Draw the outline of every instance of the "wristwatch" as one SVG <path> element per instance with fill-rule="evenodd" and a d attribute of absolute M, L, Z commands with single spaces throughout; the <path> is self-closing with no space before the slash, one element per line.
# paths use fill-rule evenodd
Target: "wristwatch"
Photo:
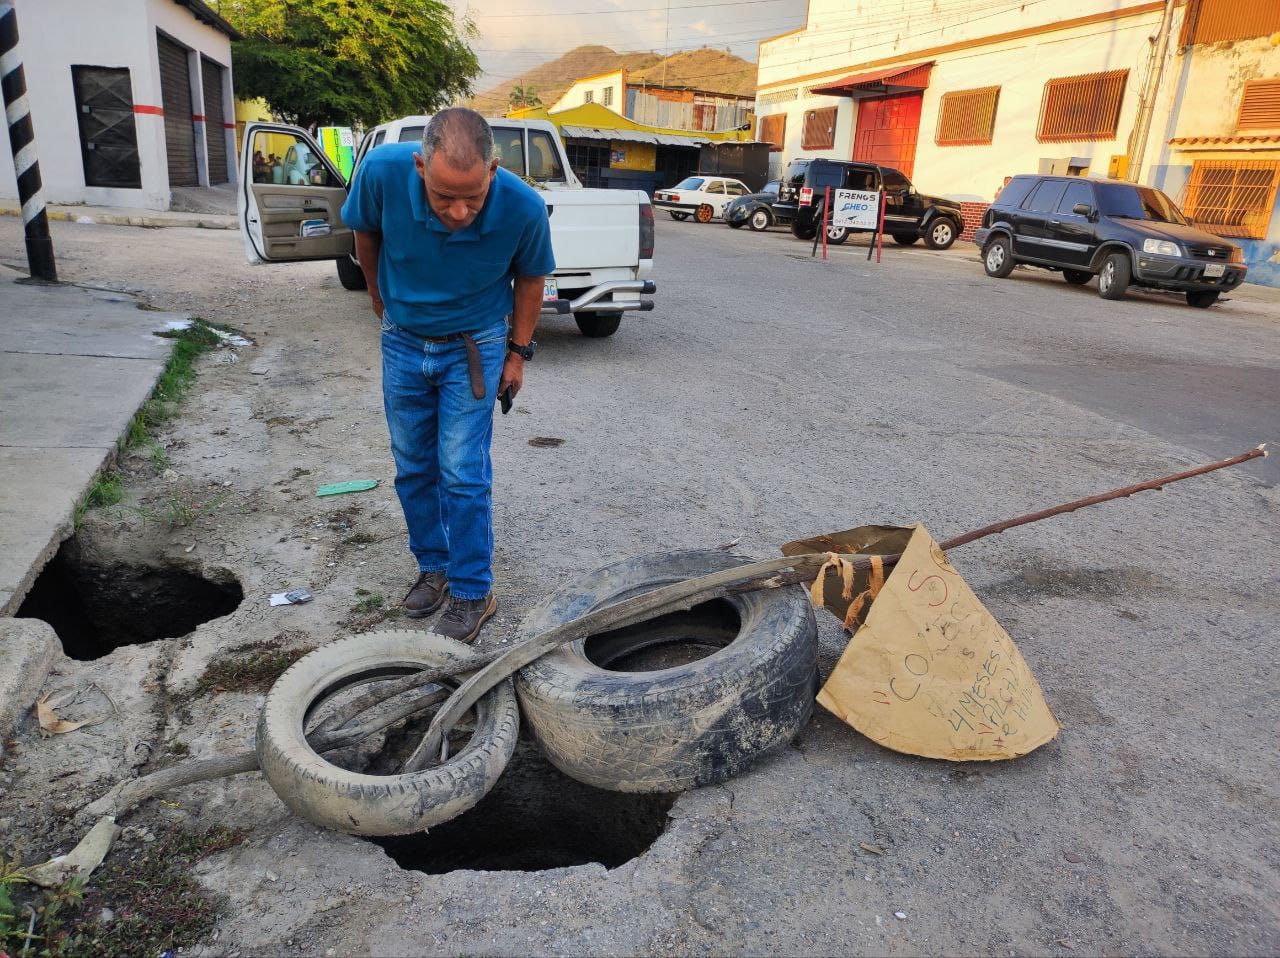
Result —
<path fill-rule="evenodd" d="M 528 361 L 533 358 L 537 345 L 536 341 L 531 340 L 527 345 L 519 345 L 513 340 L 509 339 L 507 345 L 509 350 L 521 356 L 524 360 Z"/>

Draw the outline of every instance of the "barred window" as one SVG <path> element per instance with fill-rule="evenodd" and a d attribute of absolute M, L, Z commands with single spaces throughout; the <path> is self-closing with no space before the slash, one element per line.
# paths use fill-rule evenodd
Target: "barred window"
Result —
<path fill-rule="evenodd" d="M 1000 87 L 989 87 L 945 93 L 941 98 L 936 138 L 937 145 L 949 146 L 990 144 L 992 140 Z"/>
<path fill-rule="evenodd" d="M 1247 39 L 1266 36 L 1280 30 L 1280 5 L 1274 0 L 1193 0 L 1188 6 L 1181 34 L 1181 45 L 1204 44 Z"/>
<path fill-rule="evenodd" d="M 760 106 L 793 101 L 797 99 L 799 93 L 798 88 L 785 89 L 787 90 L 774 91 L 758 94 L 756 102 Z"/>
<path fill-rule="evenodd" d="M 1243 92 L 1237 124 L 1238 129 L 1259 129 L 1280 128 L 1280 77 L 1247 81 Z"/>
<path fill-rule="evenodd" d="M 1216 160 L 1194 162 L 1182 210 L 1197 225 L 1223 236 L 1260 239 L 1265 238 L 1274 207 L 1280 175 L 1280 161 Z"/>
<path fill-rule="evenodd" d="M 802 135 L 802 149 L 809 150 L 832 149 L 835 143 L 835 129 L 837 114 L 837 107 L 805 111 Z"/>
<path fill-rule="evenodd" d="M 602 98 L 602 105 L 607 107 L 612 105 L 614 93 L 614 88 L 610 86 L 603 89 Z"/>
<path fill-rule="evenodd" d="M 584 104 L 591 103 L 594 101 L 594 90 L 589 89 L 584 91 Z"/>
<path fill-rule="evenodd" d="M 783 150 L 785 138 L 786 114 L 775 114 L 761 117 L 759 121 L 758 137 L 761 141 L 770 143 L 770 152 L 779 152 Z"/>
<path fill-rule="evenodd" d="M 1128 69 L 1047 80 L 1044 89 L 1037 138 L 1039 142 L 1110 140 L 1115 138 L 1128 75 Z"/>

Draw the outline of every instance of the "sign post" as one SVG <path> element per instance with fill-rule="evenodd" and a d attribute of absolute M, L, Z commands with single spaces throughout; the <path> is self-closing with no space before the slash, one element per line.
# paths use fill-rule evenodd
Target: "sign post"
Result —
<path fill-rule="evenodd" d="M 875 191 L 842 190 L 836 190 L 835 210 L 832 222 L 833 227 L 878 232 L 882 222 L 883 194 Z M 868 249 L 868 259 L 871 257 Z"/>

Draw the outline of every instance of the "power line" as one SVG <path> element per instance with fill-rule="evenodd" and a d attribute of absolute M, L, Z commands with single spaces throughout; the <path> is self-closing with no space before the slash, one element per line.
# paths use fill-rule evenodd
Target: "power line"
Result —
<path fill-rule="evenodd" d="M 595 16 L 605 13 L 626 13 L 661 12 L 667 10 L 666 5 L 656 7 L 630 8 L 621 8 L 606 10 L 600 8 L 568 12 L 544 13 L 497 14 L 491 15 L 480 14 L 471 16 L 475 19 L 519 19 L 555 17 Z M 682 10 L 745 6 L 786 2 L 791 2 L 791 0 L 722 0 L 720 2 L 693 4 L 677 9 Z"/>

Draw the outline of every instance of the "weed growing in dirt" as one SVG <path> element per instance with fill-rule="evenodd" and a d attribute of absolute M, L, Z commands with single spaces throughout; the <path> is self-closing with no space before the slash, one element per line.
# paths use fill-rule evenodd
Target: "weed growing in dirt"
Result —
<path fill-rule="evenodd" d="M 286 648 L 281 640 L 277 638 L 266 642 L 249 643 L 231 648 L 209 663 L 190 694 L 194 698 L 217 692 L 267 691 L 279 676 L 298 659 L 315 648 L 311 645 Z"/>
<path fill-rule="evenodd" d="M 358 592 L 364 592 L 363 597 L 358 600 L 350 609 L 351 613 L 364 614 L 368 614 L 379 609 L 385 604 L 386 600 L 382 594 L 378 593 L 368 593 L 363 590 L 358 590 Z"/>
<path fill-rule="evenodd" d="M 75 526 L 79 526 L 85 513 L 90 508 L 117 505 L 124 498 L 124 479 L 116 470 L 108 468 L 101 471 L 95 476 L 85 494 L 75 508 L 74 515 Z"/>
<path fill-rule="evenodd" d="M 192 490 L 179 488 L 172 491 L 160 516 L 170 528 L 184 528 L 190 526 L 200 518 L 217 510 L 231 495 L 226 492 L 219 492 L 210 496 L 198 495 Z M 154 513 L 148 514 L 144 512 L 144 518 L 156 518 Z"/>
<path fill-rule="evenodd" d="M 348 630 L 357 633 L 364 632 L 385 621 L 399 617 L 403 612 L 403 608 L 398 605 L 388 607 L 386 596 L 361 588 L 356 588 L 357 600 L 350 608 L 347 615 L 339 624 Z"/>
<path fill-rule="evenodd" d="M 60 956 L 68 953 L 58 950 L 57 941 L 63 929 L 63 912 L 78 905 L 83 897 L 83 883 L 77 879 L 69 879 L 56 888 L 43 892 L 29 882 L 16 858 L 11 860 L 0 854 L 0 955 L 7 955 L 11 948 L 14 955 Z"/>

